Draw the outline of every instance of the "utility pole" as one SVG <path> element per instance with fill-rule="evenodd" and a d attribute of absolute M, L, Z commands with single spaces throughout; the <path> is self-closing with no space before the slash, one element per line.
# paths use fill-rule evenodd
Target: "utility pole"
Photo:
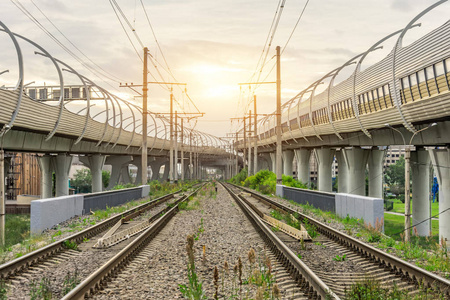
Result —
<path fill-rule="evenodd" d="M 175 130 L 174 134 L 175 152 L 174 171 L 174 181 L 177 182 L 178 180 L 178 129 L 177 125 L 178 119 L 178 114 L 176 110 L 175 113 L 175 122 L 174 126 Z"/>
<path fill-rule="evenodd" d="M 243 152 L 243 167 L 245 168 L 247 166 L 246 157 L 246 147 L 247 143 L 246 138 L 247 134 L 246 129 L 247 131 L 246 124 L 246 117 L 244 116 L 243 120 L 244 124 L 243 126 L 244 134 L 243 141 L 244 139 Z"/>
<path fill-rule="evenodd" d="M 142 172 L 141 176 L 142 180 L 142 185 L 147 184 L 147 117 L 148 111 L 147 107 L 148 89 L 147 73 L 148 75 L 147 65 L 148 49 L 146 46 L 144 49 L 144 58 L 143 81 L 143 114 L 142 119 L 143 117 L 142 140 L 142 149 L 141 166 Z"/>
<path fill-rule="evenodd" d="M 280 72 L 281 74 L 280 65 L 280 46 L 276 46 L 277 68 L 277 79 L 276 83 L 277 87 L 277 103 L 276 107 L 277 121 L 276 136 L 277 134 L 276 151 L 276 171 L 277 183 L 280 184 L 282 183 L 282 148 L 281 125 L 281 83 Z"/>
<path fill-rule="evenodd" d="M 239 172 L 238 163 L 238 152 L 236 147 L 234 147 L 235 159 L 235 174 L 236 176 Z M 235 145 L 237 145 L 238 139 L 238 134 L 236 131 L 235 135 L 236 133 L 235 140 Z"/>
<path fill-rule="evenodd" d="M 189 134 L 189 179 L 192 180 L 194 170 L 193 170 L 192 153 L 192 129 Z"/>
<path fill-rule="evenodd" d="M 405 150 L 405 242 L 410 242 L 411 228 L 410 230 L 411 224 L 410 201 L 410 158 L 411 150 L 410 145 L 406 145 Z"/>
<path fill-rule="evenodd" d="M 253 174 L 256 174 L 258 171 L 258 158 L 257 143 L 258 139 L 257 132 L 257 108 L 256 95 L 254 95 L 254 137 L 254 165 L 253 163 L 254 169 Z"/>
<path fill-rule="evenodd" d="M 252 146 L 251 129 L 252 125 L 251 127 L 252 120 L 251 115 L 252 117 L 252 112 L 250 109 L 249 114 L 249 125 L 248 123 L 249 128 L 248 132 L 249 134 L 248 151 L 248 176 L 251 176 L 252 174 L 252 159 L 251 155 L 252 151 L 251 150 Z"/>
<path fill-rule="evenodd" d="M 184 141 L 184 134 L 183 136 L 184 131 L 183 122 L 183 118 L 181 118 L 181 148 L 180 146 L 181 152 L 181 180 L 184 181 L 185 174 L 184 173 L 184 153 L 183 149 Z"/>
<path fill-rule="evenodd" d="M 173 88 L 171 88 L 170 101 L 170 142 L 169 161 L 170 166 L 169 169 L 169 175 L 170 183 L 173 183 L 174 181 L 173 172 L 174 164 L 173 151 L 174 153 L 173 136 Z"/>

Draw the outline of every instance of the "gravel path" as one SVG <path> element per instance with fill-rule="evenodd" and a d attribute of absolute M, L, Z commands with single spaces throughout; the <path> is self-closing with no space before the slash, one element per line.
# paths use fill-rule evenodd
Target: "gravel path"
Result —
<path fill-rule="evenodd" d="M 233 268 L 241 257 L 243 266 L 242 277 L 244 283 L 251 272 L 248 256 L 249 249 L 253 248 L 256 253 L 256 262 L 252 270 L 257 270 L 258 261 L 264 266 L 264 243 L 244 214 L 225 189 L 218 185 L 218 192 L 217 197 L 210 197 L 210 191 L 206 190 L 206 195 L 200 199 L 198 209 L 182 211 L 174 217 L 150 244 L 118 277 L 109 284 L 107 288 L 96 295 L 94 299 L 178 299 L 183 298 L 179 288 L 179 284 L 188 284 L 187 271 L 186 237 L 192 234 L 196 237 L 194 243 L 194 253 L 197 273 L 203 284 L 203 289 L 208 299 L 214 298 L 214 269 L 217 265 L 219 272 L 219 297 L 223 297 L 224 293 L 229 297 L 233 294 L 240 294 L 232 291 L 233 283 L 239 289 L 238 280 L 234 275 Z M 254 298 L 256 291 L 255 284 L 244 284 L 242 288 L 242 296 Z M 229 275 L 225 275 L 223 267 L 226 260 L 230 268 Z M 221 285 L 224 277 L 226 282 Z M 275 260 L 271 265 L 276 265 Z M 203 245 L 205 250 L 203 257 Z M 267 257 L 271 256 L 268 252 Z"/>

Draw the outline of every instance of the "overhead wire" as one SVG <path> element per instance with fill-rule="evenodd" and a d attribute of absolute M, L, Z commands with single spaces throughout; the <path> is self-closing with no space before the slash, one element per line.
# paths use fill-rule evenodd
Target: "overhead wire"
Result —
<path fill-rule="evenodd" d="M 11 0 L 12 3 L 27 17 L 40 29 L 65 51 L 81 64 L 84 67 L 100 80 L 114 89 L 118 91 L 116 87 L 113 86 L 108 82 L 102 79 L 99 75 L 104 76 L 104 75 L 100 73 L 90 66 L 88 65 L 80 58 L 68 48 L 56 37 L 48 30 L 46 28 L 31 12 L 27 10 L 19 0 Z"/>
<path fill-rule="evenodd" d="M 126 81 L 124 80 L 119 78 L 113 74 L 105 70 L 91 59 L 77 46 L 53 23 L 48 17 L 36 4 L 33 0 L 31 0 L 31 2 L 47 20 L 70 44 L 87 59 L 94 65 L 102 71 L 104 72 L 103 76 L 104 76 L 113 81 L 119 82 L 120 81 Z"/>

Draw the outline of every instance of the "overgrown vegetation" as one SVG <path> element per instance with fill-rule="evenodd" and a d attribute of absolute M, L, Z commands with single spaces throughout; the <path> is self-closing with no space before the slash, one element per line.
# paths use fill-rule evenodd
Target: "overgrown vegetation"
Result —
<path fill-rule="evenodd" d="M 264 194 L 270 195 L 275 194 L 276 190 L 276 176 L 273 172 L 266 170 L 262 170 L 254 175 L 247 177 L 247 170 L 248 169 L 244 168 L 235 176 L 228 181 L 235 184 L 240 185 L 254 189 Z M 282 175 L 282 184 L 286 186 L 307 189 L 307 185 L 304 184 L 294 179 L 290 176 Z"/>
<path fill-rule="evenodd" d="M 6 230 L 5 231 L 5 245 L 1 247 L 1 251 L 10 251 L 10 247 L 15 244 L 20 243 L 29 238 L 30 234 L 30 214 L 6 214 L 5 225 Z"/>
<path fill-rule="evenodd" d="M 186 299 L 198 300 L 202 299 L 206 299 L 206 296 L 203 290 L 202 283 L 199 279 L 196 270 L 195 266 L 194 251 L 194 236 L 190 234 L 187 238 L 187 245 L 186 247 L 188 259 L 187 270 L 188 284 L 179 284 L 180 291 Z"/>
<path fill-rule="evenodd" d="M 40 282 L 35 280 L 31 281 L 30 284 L 30 299 L 32 300 L 36 300 L 40 299 L 47 300 L 52 299 L 52 295 L 50 279 L 46 277 L 43 277 Z"/>
<path fill-rule="evenodd" d="M 2 278 L 0 281 L 0 300 L 6 300 L 7 298 L 7 293 L 8 291 L 7 286 L 4 280 Z"/>
<path fill-rule="evenodd" d="M 70 180 L 70 186 L 75 189 L 76 194 L 77 193 L 91 193 L 92 191 L 92 175 L 90 169 L 86 168 L 82 169 L 77 170 L 73 177 L 74 178 Z M 103 187 L 106 188 L 109 184 L 110 176 L 110 172 L 108 171 L 102 171 L 102 177 Z"/>
<path fill-rule="evenodd" d="M 67 273 L 65 277 L 64 278 L 62 290 L 61 292 L 63 296 L 67 294 L 72 290 L 81 282 L 81 278 L 79 274 L 77 269 L 75 269 L 75 270 L 72 274 L 69 270 Z"/>

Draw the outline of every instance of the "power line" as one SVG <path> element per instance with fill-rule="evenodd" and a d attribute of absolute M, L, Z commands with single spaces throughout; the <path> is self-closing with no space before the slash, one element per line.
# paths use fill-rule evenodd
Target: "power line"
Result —
<path fill-rule="evenodd" d="M 113 89 L 117 90 L 117 89 L 106 81 L 100 78 L 97 74 L 97 73 L 101 75 L 101 76 L 105 76 L 104 75 L 96 71 L 95 69 L 88 65 L 69 49 L 60 41 L 37 20 L 18 0 L 15 2 L 12 0 L 10 1 L 26 16 L 40 29 L 46 34 L 58 45 L 88 70 L 102 81 L 113 88 Z"/>
<path fill-rule="evenodd" d="M 115 78 L 120 81 L 126 81 L 124 80 L 119 78 L 105 70 L 91 59 L 81 50 L 58 28 L 48 17 L 35 3 L 33 0 L 31 0 L 32 3 L 47 20 L 69 43 L 77 50 L 87 59 L 94 65 L 105 73 Z M 112 78 L 106 75 L 102 74 L 104 76 L 111 80 L 118 82 Z"/>
<path fill-rule="evenodd" d="M 298 19 L 288 39 L 281 52 L 281 54 L 283 54 L 286 48 L 294 33 L 304 13 L 309 2 L 309 0 L 307 0 Z"/>

